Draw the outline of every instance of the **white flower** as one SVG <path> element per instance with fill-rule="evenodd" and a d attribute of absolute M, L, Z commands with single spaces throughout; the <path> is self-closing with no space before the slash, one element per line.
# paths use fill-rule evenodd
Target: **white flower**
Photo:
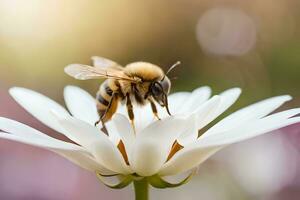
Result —
<path fill-rule="evenodd" d="M 11 140 L 48 149 L 66 158 L 85 169 L 98 173 L 100 178 L 116 174 L 122 176 L 123 180 L 116 187 L 122 187 L 128 184 L 135 178 L 146 177 L 151 184 L 156 187 L 175 186 L 164 181 L 161 177 L 178 174 L 187 171 L 196 167 L 222 148 L 230 144 L 245 140 L 300 121 L 300 117 L 293 117 L 300 112 L 300 108 L 288 110 L 270 115 L 268 115 L 292 97 L 287 95 L 270 98 L 239 110 L 220 121 L 198 137 L 198 131 L 215 119 L 234 103 L 240 95 L 240 88 L 231 89 L 210 98 L 211 92 L 210 87 L 201 87 L 191 92 L 180 92 L 169 95 L 169 104 L 172 116 L 168 116 L 162 108 L 159 109 L 159 114 L 162 120 L 155 120 L 149 106 L 141 107 L 134 106 L 136 130 L 135 135 L 126 114 L 124 106 L 120 107 L 119 111 L 107 125 L 109 136 L 105 135 L 94 123 L 98 118 L 94 98 L 85 91 L 77 87 L 67 86 L 64 92 L 65 102 L 71 114 L 63 107 L 52 100 L 36 92 L 23 88 L 11 88 L 10 93 L 16 101 L 35 117 L 48 126 L 75 142 L 71 143 L 53 138 L 19 122 L 5 118 L 0 118 L 0 138 Z M 185 183 L 185 179 L 180 183 Z"/>

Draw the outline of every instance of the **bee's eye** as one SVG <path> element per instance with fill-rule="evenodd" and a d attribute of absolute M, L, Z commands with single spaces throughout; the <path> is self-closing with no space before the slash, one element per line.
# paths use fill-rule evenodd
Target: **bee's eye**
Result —
<path fill-rule="evenodd" d="M 154 83 L 151 88 L 151 91 L 154 96 L 158 96 L 162 94 L 163 92 L 162 88 L 158 83 Z"/>

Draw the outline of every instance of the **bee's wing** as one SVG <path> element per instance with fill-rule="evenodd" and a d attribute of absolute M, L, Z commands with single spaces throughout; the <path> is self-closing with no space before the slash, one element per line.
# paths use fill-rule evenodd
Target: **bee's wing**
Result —
<path fill-rule="evenodd" d="M 125 80 L 133 82 L 137 82 L 136 81 L 135 79 L 128 76 L 121 70 L 116 69 L 112 68 L 100 67 L 94 67 L 86 65 L 78 64 L 73 64 L 66 66 L 64 70 L 67 74 L 77 79 L 81 80 L 94 79 L 109 78 L 119 80 Z"/>
<path fill-rule="evenodd" d="M 93 66 L 97 68 L 99 67 L 102 68 L 108 68 L 121 69 L 119 70 L 123 69 L 123 67 L 117 63 L 109 59 L 97 56 L 94 56 L 91 58 L 93 62 Z"/>

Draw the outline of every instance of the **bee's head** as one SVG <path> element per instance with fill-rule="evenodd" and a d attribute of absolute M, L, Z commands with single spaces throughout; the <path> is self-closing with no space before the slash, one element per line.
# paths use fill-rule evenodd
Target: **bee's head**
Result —
<path fill-rule="evenodd" d="M 167 74 L 180 64 L 179 60 L 178 62 L 177 62 L 171 66 L 161 80 L 155 81 L 150 84 L 149 92 L 151 95 L 155 100 L 158 103 L 163 107 L 166 107 L 166 109 L 169 115 L 171 115 L 168 105 L 168 99 L 167 95 L 169 94 L 171 86 L 171 82 L 169 78 L 168 79 Z"/>
<path fill-rule="evenodd" d="M 170 91 L 171 83 L 168 77 L 166 76 L 164 76 L 162 80 L 152 82 L 150 86 L 150 92 L 152 96 L 158 104 L 159 103 L 162 107 L 166 107 L 167 112 L 171 115 L 169 111 L 168 105 L 168 101 L 167 96 L 168 95 Z"/>

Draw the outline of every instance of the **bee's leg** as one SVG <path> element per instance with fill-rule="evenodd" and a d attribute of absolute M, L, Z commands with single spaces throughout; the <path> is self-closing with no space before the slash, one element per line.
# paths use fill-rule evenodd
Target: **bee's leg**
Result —
<path fill-rule="evenodd" d="M 100 119 L 95 122 L 94 125 L 95 126 L 97 126 L 101 121 L 101 116 Z"/>
<path fill-rule="evenodd" d="M 159 116 L 158 115 L 157 109 L 155 103 L 150 99 L 149 99 L 151 106 L 152 111 L 155 117 L 159 120 L 161 120 Z"/>
<path fill-rule="evenodd" d="M 108 112 L 109 112 L 112 107 L 112 104 L 114 100 L 115 97 L 116 99 L 116 95 L 115 92 L 112 96 L 111 100 L 110 100 L 108 105 L 105 111 L 99 112 L 100 114 L 100 118 L 95 124 L 95 126 L 101 122 L 102 123 L 102 127 L 101 129 L 104 133 L 108 135 L 108 133 L 105 123 L 107 121 L 106 117 Z"/>
<path fill-rule="evenodd" d="M 132 126 L 134 130 L 135 133 L 136 131 L 135 132 L 134 117 L 133 108 L 129 94 L 127 94 L 126 97 L 126 105 L 129 118 L 131 122 Z"/>
<path fill-rule="evenodd" d="M 104 120 L 101 120 L 102 126 L 101 130 L 107 135 L 109 135 L 108 132 L 108 131 L 105 124 Z"/>
<path fill-rule="evenodd" d="M 98 111 L 98 112 L 100 116 L 99 120 L 96 121 L 94 125 L 97 126 L 101 121 L 102 126 L 101 130 L 107 135 L 108 135 L 108 132 L 106 127 L 105 124 L 104 117 L 105 119 L 105 113 L 107 112 L 107 108 L 105 111 L 105 112 Z"/>

